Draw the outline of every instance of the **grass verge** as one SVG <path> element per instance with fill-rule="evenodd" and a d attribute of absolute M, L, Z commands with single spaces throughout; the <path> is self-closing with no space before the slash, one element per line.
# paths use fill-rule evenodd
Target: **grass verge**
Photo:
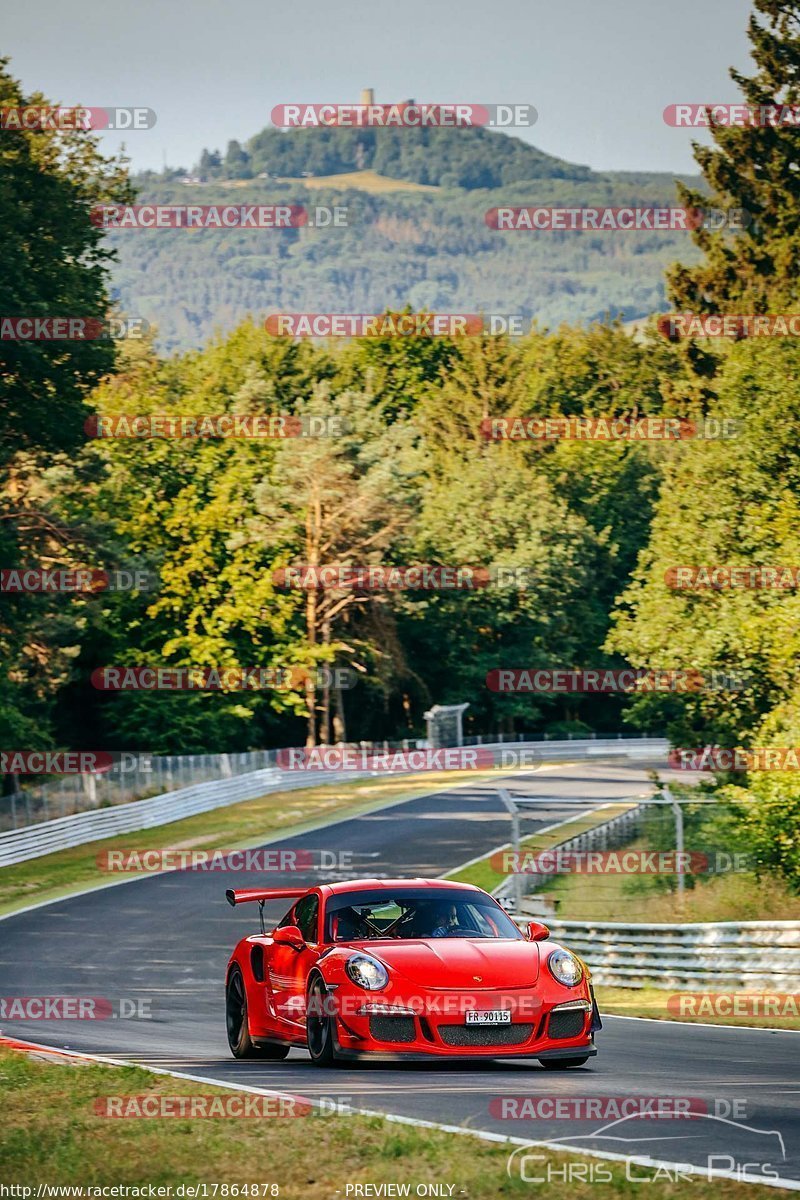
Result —
<path fill-rule="evenodd" d="M 591 829 L 636 806 L 636 801 L 626 802 L 607 805 L 561 824 L 549 831 L 541 831 L 521 840 L 521 852 L 540 853 Z M 493 852 L 471 864 L 453 872 L 447 877 L 460 882 L 473 884 L 491 892 L 508 879 L 508 875 L 500 869 Z"/>
<path fill-rule="evenodd" d="M 674 877 L 652 874 L 627 875 L 608 873 L 592 875 L 574 873 L 557 876 L 542 886 L 541 890 L 556 901 L 558 916 L 562 919 L 627 922 L 677 923 L 759 920 L 800 920 L 800 895 L 793 894 L 775 878 L 757 877 L 750 871 L 715 874 L 687 876 L 683 900 L 679 899 L 674 887 Z M 653 846 L 641 837 L 625 846 L 625 851 L 652 851 Z"/>
<path fill-rule="evenodd" d="M 283 1200 L 322 1200 L 345 1195 L 348 1185 L 408 1184 L 413 1196 L 418 1184 L 448 1185 L 454 1198 L 493 1200 L 498 1196 L 531 1196 L 531 1183 L 506 1177 L 509 1146 L 433 1130 L 393 1124 L 381 1118 L 352 1115 L 263 1118 L 156 1118 L 110 1119 L 95 1112 L 110 1097 L 234 1096 L 231 1091 L 155 1074 L 142 1069 L 67 1063 L 0 1048 L 0 1081 L 4 1096 L 0 1149 L 4 1183 L 35 1188 L 40 1184 L 79 1187 L 90 1198 L 89 1188 L 125 1185 L 162 1187 L 209 1185 L 208 1196 L 213 1185 L 260 1185 L 258 1197 L 277 1195 Z M 536 1174 L 555 1173 L 546 1190 L 550 1200 L 597 1200 L 598 1196 L 635 1196 L 640 1185 L 626 1179 L 625 1163 L 593 1161 L 537 1149 Z M 744 1183 L 688 1177 L 674 1180 L 637 1166 L 634 1175 L 647 1178 L 648 1200 L 672 1200 L 690 1191 L 695 1200 L 743 1200 L 751 1194 Z M 583 1182 L 564 1178 L 564 1166 L 572 1161 L 589 1177 Z M 590 1169 L 603 1169 L 603 1182 L 591 1182 Z"/>
<path fill-rule="evenodd" d="M 699 993 L 671 991 L 654 987 L 630 988 L 593 985 L 602 1014 L 650 1018 L 654 1019 L 758 1028 L 763 1027 L 800 1031 L 800 995 L 786 996 L 778 993 L 750 992 L 710 986 L 707 992 Z M 747 1012 L 748 1008 L 760 1014 L 753 1016 Z M 734 1011 L 727 1011 L 730 1003 Z M 712 1000 L 712 996 L 725 998 Z"/>
<path fill-rule="evenodd" d="M 402 191 L 438 193 L 442 190 L 437 186 L 420 184 L 410 181 L 398 180 L 381 174 L 371 169 L 323 176 L 286 177 L 280 178 L 279 182 L 299 185 L 310 190 L 321 189 L 355 189 L 377 194 Z"/>
<path fill-rule="evenodd" d="M 195 849 L 242 849 L 255 846 L 276 835 L 291 835 L 313 825 L 355 815 L 465 782 L 480 782 L 494 773 L 468 770 L 383 777 L 321 785 L 299 790 L 274 793 L 161 826 L 93 842 L 0 869 L 0 916 L 35 902 L 61 898 L 73 892 L 122 878 L 98 867 L 98 857 L 110 850 Z"/>

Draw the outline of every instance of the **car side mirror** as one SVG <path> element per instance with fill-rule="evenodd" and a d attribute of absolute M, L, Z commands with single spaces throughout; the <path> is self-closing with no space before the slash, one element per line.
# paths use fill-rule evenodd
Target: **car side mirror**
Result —
<path fill-rule="evenodd" d="M 542 923 L 535 921 L 528 922 L 527 935 L 530 941 L 537 941 L 546 940 L 550 935 L 550 931 L 548 927 Z"/>
<path fill-rule="evenodd" d="M 273 943 L 279 945 L 286 945 L 298 950 L 305 948 L 305 941 L 299 928 L 295 926 L 284 926 L 275 930 L 272 935 Z"/>

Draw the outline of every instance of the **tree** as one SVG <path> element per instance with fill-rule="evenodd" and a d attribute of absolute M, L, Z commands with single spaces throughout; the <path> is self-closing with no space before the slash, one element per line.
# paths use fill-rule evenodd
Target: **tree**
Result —
<path fill-rule="evenodd" d="M 278 592 L 272 582 L 273 560 L 261 536 L 253 536 L 254 492 L 272 468 L 275 443 L 268 440 L 155 438 L 96 442 L 85 452 L 93 463 L 94 483 L 64 498 L 69 510 L 87 520 L 100 511 L 132 557 L 144 559 L 159 578 L 154 593 L 107 602 L 98 628 L 90 630 L 80 658 L 85 682 L 96 667 L 113 664 L 206 668 L 280 668 L 295 660 L 294 601 Z M 311 346 L 272 339 L 250 322 L 200 354 L 162 361 L 148 346 L 128 347 L 118 371 L 95 393 L 94 402 L 100 415 L 172 414 L 194 417 L 231 413 L 243 416 L 286 413 L 328 369 L 326 357 Z M 130 749 L 132 738 L 162 752 L 196 753 L 286 743 L 294 714 L 303 709 L 303 697 L 290 689 L 180 693 L 123 692 L 103 696 L 86 682 L 72 696 L 99 732 L 100 744 Z"/>
<path fill-rule="evenodd" d="M 471 565 L 495 572 L 504 567 L 508 586 L 490 586 L 474 592 L 437 593 L 405 605 L 401 630 L 412 664 L 434 692 L 435 699 L 445 701 L 471 700 L 470 717 L 490 730 L 519 721 L 526 730 L 548 722 L 560 702 L 549 697 L 501 696 L 487 690 L 486 674 L 499 667 L 533 668 L 583 665 L 602 635 L 603 615 L 596 603 L 591 572 L 600 552 L 600 543 L 585 519 L 574 511 L 548 476 L 539 456 L 522 442 L 487 443 L 480 429 L 484 417 L 523 411 L 530 380 L 521 365 L 528 346 L 520 348 L 502 337 L 467 338 L 438 389 L 429 389 L 419 406 L 417 419 L 423 432 L 427 458 L 422 486 L 423 500 L 417 532 L 417 549 L 423 558 L 449 565 Z M 519 572 L 520 587 L 511 582 L 514 568 Z"/>
<path fill-rule="evenodd" d="M 199 170 L 201 178 L 205 179 L 209 177 L 213 177 L 217 175 L 222 164 L 222 160 L 218 151 L 211 152 L 204 148 L 201 154 L 199 166 Z"/>
<path fill-rule="evenodd" d="M 249 167 L 250 157 L 237 140 L 231 140 L 228 144 L 224 160 L 225 174 L 230 178 L 241 178 Z"/>
<path fill-rule="evenodd" d="M 800 562 L 800 503 L 800 407 L 796 383 L 800 376 L 800 348 L 792 341 L 738 343 L 724 360 L 719 378 L 720 399 L 710 416 L 731 422 L 737 437 L 677 444 L 670 454 L 661 485 L 648 545 L 642 552 L 631 583 L 618 600 L 608 645 L 638 666 L 691 669 L 743 677 L 742 687 L 724 687 L 678 696 L 642 695 L 632 713 L 645 729 L 667 729 L 678 745 L 691 746 L 717 741 L 727 746 L 749 744 L 772 709 L 793 694 L 798 671 L 800 600 L 794 588 L 676 588 L 676 567 L 790 565 Z"/>
<path fill-rule="evenodd" d="M 300 420 L 335 419 L 342 430 L 326 438 L 284 440 L 277 445 L 273 472 L 256 488 L 255 503 L 258 514 L 253 533 L 287 565 L 299 562 L 312 569 L 335 564 L 358 567 L 387 561 L 407 539 L 406 528 L 413 512 L 415 466 L 410 425 L 403 421 L 386 424 L 385 411 L 368 394 L 349 392 L 334 394 L 324 384 L 294 409 Z M 349 661 L 366 674 L 369 664 L 383 655 L 382 647 L 352 636 L 346 641 L 336 634 L 355 610 L 387 605 L 387 594 L 336 587 L 321 589 L 309 587 L 296 602 L 303 620 L 302 643 L 297 660 L 306 668 L 307 745 L 316 745 L 318 731 L 314 671 L 320 663 Z M 324 687 L 322 741 L 330 741 L 330 698 L 328 686 Z M 340 695 L 337 699 L 338 733 L 343 736 Z"/>
<path fill-rule="evenodd" d="M 696 207 L 743 208 L 751 217 L 746 229 L 732 237 L 729 232 L 700 229 L 691 235 L 705 256 L 696 267 L 676 265 L 668 274 L 670 300 L 678 310 L 697 312 L 746 312 L 793 311 L 800 296 L 800 160 L 796 125 L 711 125 L 712 147 L 695 145 L 695 155 L 711 194 L 679 184 L 682 203 Z M 796 106 L 800 97 L 800 14 L 796 0 L 757 0 L 749 24 L 749 36 L 758 73 L 748 78 L 732 68 L 731 76 L 741 88 L 748 106 Z"/>
<path fill-rule="evenodd" d="M 109 312 L 108 269 L 112 256 L 101 230 L 89 218 L 95 204 L 131 200 L 123 161 L 104 158 L 97 150 L 97 139 L 84 131 L 5 130 L 0 139 L 0 311 L 4 316 L 105 318 Z M 115 364 L 114 344 L 107 339 L 63 341 L 0 340 L 0 562 L 4 567 L 69 566 L 81 561 L 81 532 L 58 520 L 54 502 L 65 469 L 48 477 L 45 469 L 75 453 L 84 440 L 83 423 L 90 411 L 84 404 L 88 392 Z M 0 743 L 46 742 L 51 733 L 54 692 L 68 678 L 84 601 L 58 596 L 23 595 L 4 599 L 0 616 Z M 25 96 L 3 58 L 0 62 L 0 107 L 49 106 L 42 93 Z"/>

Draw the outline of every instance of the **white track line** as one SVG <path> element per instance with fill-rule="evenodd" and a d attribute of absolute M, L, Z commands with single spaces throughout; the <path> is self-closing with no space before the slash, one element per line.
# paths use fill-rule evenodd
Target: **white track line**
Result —
<path fill-rule="evenodd" d="M 674 1021 L 667 1019 L 640 1017 L 610 1013 L 606 1013 L 608 1019 L 632 1020 L 640 1022 L 644 1021 L 660 1025 L 673 1024 L 684 1026 L 706 1028 L 710 1029 L 745 1030 L 753 1032 L 784 1033 L 796 1036 L 800 1031 L 778 1027 L 719 1024 L 695 1021 Z"/>
<path fill-rule="evenodd" d="M 543 1148 L 551 1151 L 626 1163 L 635 1157 L 638 1165 L 645 1169 L 665 1169 L 674 1173 L 678 1168 L 682 1173 L 708 1178 L 731 1179 L 738 1182 L 800 1191 L 800 1180 L 769 1177 L 742 1179 L 738 1172 L 690 1166 L 673 1161 L 619 1154 L 612 1152 L 560 1147 L 546 1141 L 533 1141 L 519 1137 L 440 1123 L 374 1110 L 360 1108 L 355 1111 L 360 1115 L 378 1117 L 388 1122 L 468 1136 L 484 1141 L 530 1148 Z M 267 1096 L 271 1098 L 298 1100 L 298 1095 L 272 1089 L 233 1083 L 165 1068 L 147 1067 L 133 1061 L 83 1053 L 63 1051 L 54 1047 L 16 1040 L 16 1049 L 26 1045 L 32 1049 L 104 1064 L 123 1067 L 137 1067 L 155 1074 L 188 1080 L 223 1089 Z M 322 1103 L 304 1095 L 303 1100 L 313 1107 L 321 1109 Z M 0 1036 L 0 1045 L 5 1041 Z"/>
<path fill-rule="evenodd" d="M 249 849 L 276 844 L 307 833 L 315 833 L 347 821 L 367 816 L 429 796 L 475 786 L 492 780 L 488 779 L 471 779 L 449 786 L 441 786 L 411 797 L 396 798 L 374 806 L 354 810 L 349 813 L 310 825 L 301 824 L 293 828 L 289 827 L 272 837 L 255 841 L 246 845 L 226 847 L 227 851 Z M 52 905 L 127 884 L 162 875 L 179 873 L 180 868 L 168 868 L 161 871 L 150 871 L 94 885 L 35 903 L 0 915 L 0 921 L 5 920 Z M 500 778 L 506 778 L 524 773 L 538 771 L 540 767 L 528 767 L 505 773 Z M 553 764 L 554 767 L 571 764 Z M 100 843 L 82 843 L 86 846 Z"/>

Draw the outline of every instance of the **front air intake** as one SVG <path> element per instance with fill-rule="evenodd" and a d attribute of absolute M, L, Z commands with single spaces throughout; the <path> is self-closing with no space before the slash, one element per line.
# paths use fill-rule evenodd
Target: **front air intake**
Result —
<path fill-rule="evenodd" d="M 370 1033 L 372 1038 L 378 1041 L 401 1043 L 409 1043 L 414 1041 L 416 1034 L 414 1017 L 409 1015 L 372 1014 L 370 1018 Z"/>

